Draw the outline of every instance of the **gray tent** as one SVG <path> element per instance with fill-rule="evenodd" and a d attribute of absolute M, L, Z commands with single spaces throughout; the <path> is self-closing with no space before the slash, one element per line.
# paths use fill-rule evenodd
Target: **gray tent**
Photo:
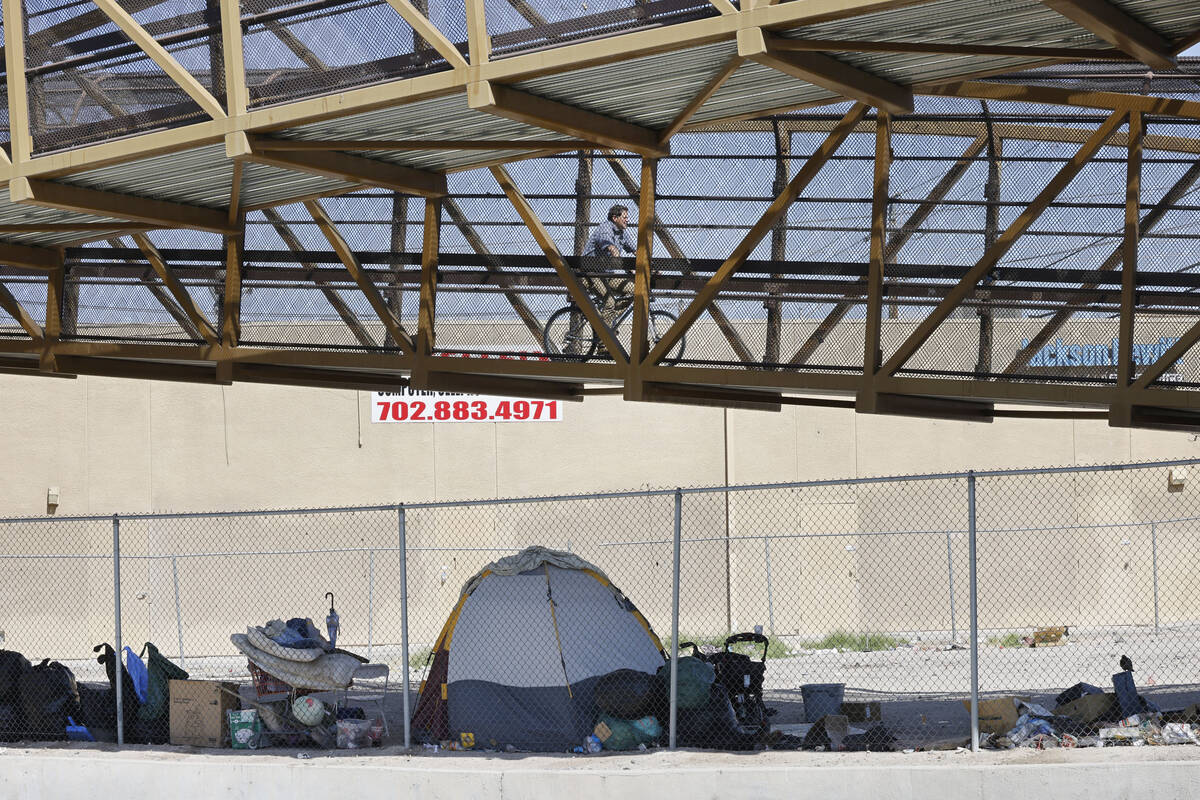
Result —
<path fill-rule="evenodd" d="M 437 642 L 430 674 L 423 685 L 413 722 L 415 729 L 432 739 L 459 739 L 462 733 L 471 734 L 477 746 L 537 750 L 565 750 L 581 743 L 595 723 L 594 689 L 598 677 L 622 668 L 653 674 L 664 662 L 661 643 L 641 614 L 598 568 L 569 553 L 534 547 L 489 565 L 468 581 Z"/>

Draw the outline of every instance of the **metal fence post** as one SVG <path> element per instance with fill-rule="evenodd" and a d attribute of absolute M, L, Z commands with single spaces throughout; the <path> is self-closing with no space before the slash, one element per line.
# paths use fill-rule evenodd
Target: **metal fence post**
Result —
<path fill-rule="evenodd" d="M 177 564 L 177 557 L 173 555 L 171 558 L 173 579 L 176 621 L 177 623 L 177 636 L 180 664 L 181 667 L 186 668 L 183 641 L 181 615 L 181 610 Z"/>
<path fill-rule="evenodd" d="M 679 610 L 680 600 L 682 491 L 678 487 L 675 492 L 673 544 L 672 603 L 671 620 L 671 647 L 669 709 L 669 749 L 676 749 L 677 733 L 677 706 L 679 639 Z"/>
<path fill-rule="evenodd" d="M 368 602 L 368 630 L 367 657 L 369 661 L 372 658 L 373 648 L 373 600 L 374 578 L 374 548 L 369 551 L 369 579 Z"/>
<path fill-rule="evenodd" d="M 112 518 L 113 542 L 114 609 L 115 613 L 115 673 L 118 677 L 115 684 L 116 729 L 117 743 L 120 747 L 124 743 L 123 706 L 121 671 L 122 665 L 121 597 L 120 562 L 120 531 L 119 514 L 114 514 Z"/>
<path fill-rule="evenodd" d="M 1151 521 L 1152 553 L 1152 568 L 1153 590 L 1154 614 L 1154 628 L 1156 635 L 1160 632 L 1159 604 L 1158 568 L 1156 523 Z"/>
<path fill-rule="evenodd" d="M 405 509 L 403 504 L 397 505 L 398 519 L 400 566 L 401 630 L 402 669 L 404 674 L 402 705 L 404 720 L 404 746 L 407 750 L 411 745 L 410 682 L 409 659 L 409 638 L 407 582 L 406 525 Z"/>
<path fill-rule="evenodd" d="M 946 536 L 947 557 L 948 565 L 949 588 L 950 617 L 952 633 L 951 644 L 957 643 L 956 614 L 954 574 L 952 551 L 951 532 L 947 531 Z"/>
<path fill-rule="evenodd" d="M 768 606 L 768 617 L 769 631 L 771 636 L 775 636 L 775 625 L 773 603 L 773 594 L 772 573 L 770 555 L 770 537 L 764 537 L 764 550 L 766 573 L 766 583 Z"/>
<path fill-rule="evenodd" d="M 969 578 L 970 616 L 970 651 L 971 733 L 971 747 L 973 752 L 979 751 L 979 649 L 977 579 L 976 485 L 975 471 L 969 471 L 967 476 L 968 496 Z"/>

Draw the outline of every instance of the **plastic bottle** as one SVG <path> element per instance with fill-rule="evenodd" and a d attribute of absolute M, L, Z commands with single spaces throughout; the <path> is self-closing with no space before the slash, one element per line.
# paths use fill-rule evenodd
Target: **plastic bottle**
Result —
<path fill-rule="evenodd" d="M 598 737 L 591 733 L 584 741 L 584 749 L 589 753 L 599 753 L 602 749 L 602 744 Z"/>

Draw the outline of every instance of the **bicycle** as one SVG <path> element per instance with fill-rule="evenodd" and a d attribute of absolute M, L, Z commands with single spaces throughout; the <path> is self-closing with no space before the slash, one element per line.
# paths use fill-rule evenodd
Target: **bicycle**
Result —
<path fill-rule="evenodd" d="M 555 311 L 548 319 L 543 331 L 542 342 L 545 352 L 549 354 L 575 357 L 585 362 L 603 350 L 598 334 L 594 331 L 577 304 L 571 300 L 568 305 Z M 647 323 L 647 339 L 649 350 L 653 349 L 677 320 L 675 315 L 665 310 L 651 307 Z M 632 342 L 633 306 L 633 295 L 621 295 L 614 304 L 614 308 L 621 311 L 614 321 L 614 332 L 619 342 Z M 662 363 L 672 364 L 681 359 L 685 349 L 685 336 L 681 335 L 677 341 L 663 357 Z"/>

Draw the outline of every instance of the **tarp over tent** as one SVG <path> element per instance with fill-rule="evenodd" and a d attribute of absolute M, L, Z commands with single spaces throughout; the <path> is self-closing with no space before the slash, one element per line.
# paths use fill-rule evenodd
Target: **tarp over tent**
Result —
<path fill-rule="evenodd" d="M 487 566 L 467 582 L 435 645 L 431 671 L 423 685 L 413 720 L 414 731 L 432 740 L 458 739 L 462 733 L 472 733 L 477 747 L 512 747 L 530 750 L 569 750 L 588 736 L 595 722 L 594 690 L 597 678 L 621 668 L 653 674 L 665 662 L 660 641 L 636 607 L 596 567 L 570 553 L 533 546 Z"/>

